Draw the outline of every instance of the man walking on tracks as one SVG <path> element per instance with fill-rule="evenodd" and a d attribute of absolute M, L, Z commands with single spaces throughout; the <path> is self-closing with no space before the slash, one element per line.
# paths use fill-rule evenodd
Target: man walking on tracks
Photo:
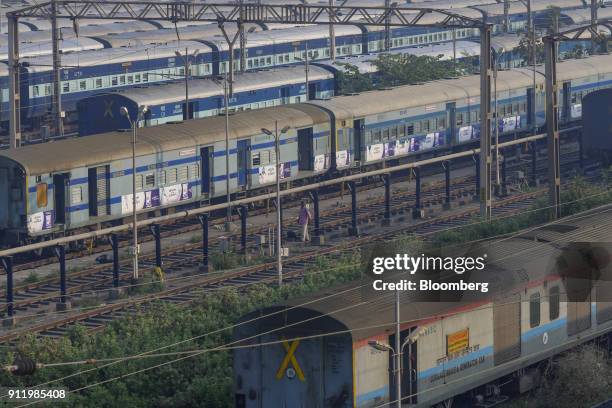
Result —
<path fill-rule="evenodd" d="M 299 215 L 298 222 L 302 228 L 302 242 L 310 241 L 308 229 L 308 225 L 311 219 L 310 213 L 306 207 L 304 202 L 302 200 Z"/>

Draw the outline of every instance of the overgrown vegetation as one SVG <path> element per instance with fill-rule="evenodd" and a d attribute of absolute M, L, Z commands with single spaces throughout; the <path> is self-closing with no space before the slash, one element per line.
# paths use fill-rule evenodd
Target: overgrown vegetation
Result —
<path fill-rule="evenodd" d="M 553 211 L 546 196 L 538 199 L 531 209 L 515 216 L 498 220 L 494 220 L 489 223 L 482 223 L 475 217 L 472 225 L 439 233 L 432 238 L 433 242 L 441 245 L 465 242 L 513 232 L 527 227 L 544 223 L 553 219 Z M 607 177 L 603 176 L 602 183 L 596 185 L 586 182 L 582 177 L 576 177 L 562 192 L 561 198 L 562 208 L 562 216 L 566 216 L 601 205 L 612 202 L 612 191 L 608 188 Z"/>
<path fill-rule="evenodd" d="M 161 303 L 155 304 L 136 316 L 113 322 L 102 332 L 94 336 L 88 335 L 84 326 L 73 327 L 67 336 L 59 340 L 39 339 L 29 336 L 22 339 L 15 348 L 21 353 L 42 362 L 73 361 L 94 358 L 134 355 L 198 336 L 202 337 L 163 351 L 199 349 L 216 347 L 231 342 L 231 331 L 219 330 L 236 323 L 239 317 L 253 310 L 274 304 L 293 297 L 359 278 L 360 268 L 355 263 L 358 253 L 338 259 L 320 258 L 301 283 L 276 287 L 264 284 L 253 285 L 240 292 L 230 288 L 204 295 L 189 309 Z M 195 406 L 228 407 L 232 405 L 231 351 L 215 351 L 130 376 L 126 374 L 181 357 L 160 357 L 121 363 L 83 373 L 52 384 L 55 387 L 66 387 L 72 390 L 112 378 L 125 377 L 70 395 L 72 407 L 191 407 Z M 0 384 L 6 387 L 30 386 L 69 375 L 79 370 L 88 370 L 87 366 L 65 366 L 41 369 L 31 377 L 17 377 L 0 372 Z M 3 350 L 0 354 L 3 365 L 12 362 L 15 354 Z M 202 334 L 219 331 L 207 337 Z M 315 273 L 323 269 L 326 273 Z"/>
<path fill-rule="evenodd" d="M 411 84 L 441 79 L 449 77 L 471 73 L 474 69 L 474 58 L 463 58 L 457 61 L 455 66 L 452 60 L 442 60 L 442 56 L 435 57 L 398 54 L 382 54 L 371 62 L 377 71 L 372 74 L 360 73 L 356 66 L 346 63 L 336 63 L 345 69 L 338 74 L 339 92 L 343 94 L 362 92 L 378 88 Z"/>
<path fill-rule="evenodd" d="M 605 352 L 593 345 L 587 345 L 563 355 L 543 368 L 543 376 L 541 386 L 520 400 L 503 406 L 505 408 L 587 408 L 612 397 L 612 365 Z"/>
<path fill-rule="evenodd" d="M 21 339 L 16 346 L 17 352 L 41 362 L 72 361 L 134 355 L 194 338 L 180 345 L 163 351 L 208 349 L 230 343 L 232 332 L 223 329 L 236 323 L 240 317 L 251 311 L 338 284 L 356 280 L 363 275 L 361 260 L 369 257 L 368 252 L 355 249 L 352 253 L 339 257 L 319 257 L 302 282 L 280 287 L 264 284 L 251 285 L 240 291 L 231 288 L 204 294 L 189 309 L 163 303 L 153 304 L 135 316 L 113 322 L 103 331 L 93 336 L 88 334 L 85 327 L 78 326 L 71 329 L 69 335 L 59 340 L 39 340 L 30 335 Z M 111 379 L 117 379 L 76 393 L 70 397 L 72 406 L 85 407 L 145 407 L 194 406 L 227 407 L 232 406 L 232 364 L 230 351 L 213 351 L 158 367 L 153 370 L 131 374 L 181 357 L 160 357 L 127 361 L 84 372 L 50 385 L 76 390 L 86 386 Z M 518 216 L 488 224 L 473 225 L 454 232 L 446 232 L 438 235 L 435 242 L 443 244 L 462 242 L 517 230 L 526 226 L 547 221 L 552 217 L 547 202 L 543 199 L 534 207 L 539 211 L 528 211 Z M 579 177 L 563 192 L 564 214 L 570 214 L 612 201 L 612 194 L 607 188 L 608 177 L 606 172 L 599 186 L 590 185 Z M 30 386 L 66 376 L 91 367 L 62 366 L 46 368 L 29 377 L 16 377 L 0 372 L 0 383 L 7 387 Z M 218 255 L 210 259 L 215 270 L 230 268 L 255 260 L 232 254 Z M 406 236 L 383 245 L 388 250 L 397 252 L 400 248 L 418 250 L 422 242 L 414 236 Z M 554 393 L 569 373 L 557 369 L 541 392 Z M 3 349 L 0 353 L 1 364 L 11 364 L 15 354 Z M 163 280 L 152 276 L 151 279 L 163 286 Z M 601 396 L 594 392 L 593 398 Z"/>

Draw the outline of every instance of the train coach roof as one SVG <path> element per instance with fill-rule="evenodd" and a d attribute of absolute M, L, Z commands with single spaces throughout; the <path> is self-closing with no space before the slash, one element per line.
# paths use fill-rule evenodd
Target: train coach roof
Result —
<path fill-rule="evenodd" d="M 147 46 L 145 45 L 126 48 L 105 48 L 94 51 L 84 51 L 76 53 L 68 53 L 62 55 L 62 65 L 74 67 L 95 67 L 99 65 L 110 64 L 114 64 L 119 65 L 125 62 L 139 61 L 160 58 L 176 58 L 175 51 L 182 51 L 186 48 L 193 50 L 199 49 L 199 52 L 203 54 L 212 51 L 210 47 L 200 42 L 186 40 L 180 42 L 180 47 L 177 41 L 166 44 L 154 46 Z M 52 70 L 52 55 L 45 55 L 27 58 L 22 58 L 22 62 L 28 64 L 28 70 L 30 73 L 47 72 Z"/>
<path fill-rule="evenodd" d="M 289 67 L 279 67 L 271 70 L 249 71 L 242 73 L 237 73 L 234 80 L 233 91 L 238 92 L 279 87 L 304 82 L 304 66 L 291 66 Z M 186 85 L 182 82 L 156 84 L 135 88 L 131 88 L 114 93 L 130 99 L 139 106 L 144 105 L 150 106 L 173 102 L 184 99 Z M 224 94 L 223 83 L 217 83 L 210 79 L 199 79 L 190 81 L 189 88 L 189 95 L 191 99 L 198 99 L 215 96 Z M 333 78 L 333 74 L 325 69 L 315 66 L 309 66 L 309 81 Z"/>
<path fill-rule="evenodd" d="M 82 167 L 87 167 L 132 157 L 131 132 L 110 132 L 102 134 L 25 146 L 12 151 L 0 151 L 0 157 L 5 157 L 19 163 L 29 175 L 35 175 L 66 171 Z M 225 118 L 221 116 L 138 129 L 137 154 L 139 156 L 208 144 L 225 140 Z M 232 115 L 230 121 L 230 139 L 262 134 L 261 128 L 273 129 L 277 119 L 280 123 L 291 123 L 294 128 L 301 128 L 325 121 L 327 117 L 322 111 L 310 106 L 289 107 L 281 106 L 271 108 L 242 112 Z"/>
<path fill-rule="evenodd" d="M 591 12 L 590 8 L 583 8 L 585 9 L 562 10 L 561 14 L 567 17 L 571 20 L 572 24 L 586 24 L 590 23 L 591 17 Z M 612 15 L 612 9 L 607 7 L 603 7 L 598 9 L 597 14 L 598 19 L 609 19 Z M 565 30 L 566 28 L 562 29 Z"/>
<path fill-rule="evenodd" d="M 469 76 L 455 79 L 435 81 L 419 85 L 408 85 L 390 89 L 378 90 L 365 92 L 358 95 L 342 96 L 323 101 L 315 101 L 307 102 L 323 107 L 332 111 L 338 120 L 357 118 L 380 113 L 395 111 L 402 109 L 425 106 L 451 101 L 479 97 L 479 76 Z M 529 83 L 529 73 L 522 70 L 502 72 L 498 77 L 498 88 L 499 92 Z"/>
<path fill-rule="evenodd" d="M 484 272 L 489 276 L 485 279 L 473 276 L 465 278 L 474 282 L 488 281 L 491 297 L 503 303 L 508 301 L 508 288 L 520 289 L 548 278 L 558 278 L 558 260 L 562 255 L 566 260 L 570 256 L 568 250 L 575 242 L 600 244 L 604 242 L 609 253 L 612 237 L 609 232 L 612 227 L 612 205 L 607 205 L 582 214 L 559 221 L 513 237 L 490 241 L 483 249 L 497 251 L 497 261 L 487 262 Z M 360 281 L 333 287 L 311 294 L 294 298 L 287 302 L 251 313 L 242 318 L 243 323 L 261 316 L 271 315 L 254 324 L 263 327 L 264 319 L 266 331 L 284 327 L 303 327 L 312 328 L 315 333 L 321 333 L 322 321 L 315 316 L 329 316 L 350 331 L 354 343 L 384 333 L 392 333 L 394 329 L 395 292 L 375 292 L 371 290 L 372 282 L 365 279 Z M 416 301 L 411 292 L 402 292 L 400 300 L 401 307 L 400 314 L 403 324 L 407 326 L 417 325 L 417 321 L 428 321 L 442 314 L 452 314 L 491 300 L 481 299 L 473 303 L 469 300 L 461 302 L 435 301 Z M 306 331 L 301 331 L 302 335 L 311 335 Z M 296 323 L 305 322 L 304 327 Z"/>
<path fill-rule="evenodd" d="M 435 81 L 419 85 L 408 85 L 390 89 L 370 91 L 355 95 L 335 97 L 329 100 L 307 102 L 333 111 L 337 120 L 351 119 L 408 108 L 425 106 L 457 100 L 478 98 L 480 94 L 480 79 L 478 75 Z M 575 60 L 567 60 L 558 64 L 557 77 L 559 81 L 612 72 L 612 56 L 606 55 L 600 55 L 588 58 Z M 513 89 L 532 86 L 532 70 L 528 68 L 522 68 L 513 70 L 499 72 L 497 84 L 498 93 Z M 543 81 L 543 74 L 544 66 L 539 66 L 537 80 L 540 85 Z"/>

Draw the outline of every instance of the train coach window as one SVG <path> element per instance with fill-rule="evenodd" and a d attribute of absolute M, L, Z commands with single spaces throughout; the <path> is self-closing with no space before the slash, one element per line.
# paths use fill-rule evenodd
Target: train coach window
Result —
<path fill-rule="evenodd" d="M 463 125 L 463 113 L 458 112 L 456 115 L 456 122 L 457 126 L 459 126 Z"/>
<path fill-rule="evenodd" d="M 183 182 L 188 180 L 188 168 L 187 166 L 183 166 L 178 169 L 179 181 L 179 182 Z"/>
<path fill-rule="evenodd" d="M 536 292 L 531 295 L 529 304 L 530 306 L 530 327 L 533 328 L 539 326 L 540 322 L 540 293 Z"/>
<path fill-rule="evenodd" d="M 145 175 L 145 188 L 150 188 L 155 186 L 155 175 L 152 173 Z"/>
<path fill-rule="evenodd" d="M 557 319 L 560 313 L 560 291 L 558 286 L 554 286 L 549 289 L 549 318 L 551 321 Z"/>
<path fill-rule="evenodd" d="M 159 185 L 165 185 L 166 183 L 166 171 L 160 171 L 159 176 L 159 180 L 158 178 Z"/>
<path fill-rule="evenodd" d="M 78 204 L 82 202 L 83 200 L 82 193 L 82 189 L 80 186 L 76 186 L 71 188 L 70 192 L 71 196 L 71 204 Z"/>
<path fill-rule="evenodd" d="M 261 154 L 258 152 L 255 152 L 251 153 L 251 162 L 253 166 L 259 166 L 261 163 Z"/>
<path fill-rule="evenodd" d="M 112 77 L 111 78 L 111 85 L 113 86 L 117 86 L 118 84 L 118 77 L 114 76 Z"/>
<path fill-rule="evenodd" d="M 382 132 L 382 139 L 383 141 L 387 141 L 389 140 L 390 130 L 389 128 L 384 128 Z"/>
<path fill-rule="evenodd" d="M 406 132 L 406 126 L 404 124 L 400 124 L 399 127 L 399 137 L 401 137 L 405 136 Z"/>
<path fill-rule="evenodd" d="M 477 112 L 478 111 L 471 111 L 470 114 L 470 123 L 474 123 L 478 121 Z"/>
<path fill-rule="evenodd" d="M 199 165 L 195 164 L 191 164 L 193 165 L 189 165 L 189 178 L 191 179 L 195 179 L 199 178 Z"/>
<path fill-rule="evenodd" d="M 80 81 L 79 84 L 79 89 L 82 90 L 86 90 L 86 81 Z"/>
<path fill-rule="evenodd" d="M 423 132 L 426 132 L 430 130 L 430 121 L 428 120 L 423 120 L 421 123 L 421 128 Z"/>
<path fill-rule="evenodd" d="M 36 191 L 37 207 L 40 208 L 46 207 L 48 202 L 47 197 L 47 190 L 48 188 L 46 183 L 40 183 L 36 185 Z"/>
<path fill-rule="evenodd" d="M 70 89 L 70 86 L 69 82 L 64 82 L 62 85 L 62 93 L 68 93 Z"/>
<path fill-rule="evenodd" d="M 175 184 L 177 181 L 177 170 L 178 169 L 175 168 L 167 170 L 166 175 L 166 183 L 169 184 Z"/>
<path fill-rule="evenodd" d="M 380 142 L 381 140 L 381 130 L 379 129 L 375 130 L 374 129 L 373 136 L 373 141 L 376 142 Z"/>
<path fill-rule="evenodd" d="M 398 133 L 398 129 L 397 126 L 394 126 L 390 128 L 390 137 L 393 139 L 397 138 Z"/>
<path fill-rule="evenodd" d="M 406 134 L 409 135 L 413 135 L 415 131 L 414 126 L 414 124 L 410 124 L 406 126 Z"/>
<path fill-rule="evenodd" d="M 438 129 L 445 129 L 446 127 L 446 119 L 445 117 L 441 117 L 439 118 L 438 119 Z"/>
<path fill-rule="evenodd" d="M 102 78 L 96 78 L 95 83 L 95 87 L 98 88 L 102 88 L 103 84 L 102 82 Z"/>
<path fill-rule="evenodd" d="M 143 176 L 141 175 L 136 175 L 136 189 L 137 191 L 141 191 L 143 188 Z"/>
<path fill-rule="evenodd" d="M 39 96 L 39 87 L 37 86 L 33 86 L 33 96 L 35 97 Z"/>

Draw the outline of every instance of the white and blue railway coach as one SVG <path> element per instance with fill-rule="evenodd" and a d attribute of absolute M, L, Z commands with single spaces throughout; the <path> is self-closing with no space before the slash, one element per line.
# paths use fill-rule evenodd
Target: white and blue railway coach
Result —
<path fill-rule="evenodd" d="M 0 153 L 0 228 L 3 242 L 14 244 L 39 240 L 52 235 L 62 235 L 84 228 L 119 222 L 132 211 L 131 132 L 114 132 L 93 136 L 30 146 Z M 144 213 L 157 212 L 179 206 L 200 206 L 226 194 L 226 179 L 225 118 L 212 117 L 203 122 L 198 120 L 143 129 L 138 134 L 136 173 L 138 209 Z M 283 162 L 281 178 L 286 182 L 323 173 L 329 168 L 330 146 L 330 129 L 324 113 L 312 106 L 297 105 L 293 107 L 278 107 L 236 114 L 231 118 L 229 151 L 230 191 L 234 193 L 274 184 L 276 177 L 274 138 L 262 132 L 261 128 L 274 129 L 275 121 L 292 124 L 292 128 L 280 137 L 280 151 Z M 317 156 L 321 162 L 314 163 Z"/>
<path fill-rule="evenodd" d="M 198 79 L 189 81 L 189 118 L 186 118 L 185 101 L 185 85 L 183 81 L 145 86 L 127 89 L 119 92 L 95 95 L 78 102 L 79 132 L 81 136 L 128 128 L 129 120 L 120 114 L 120 109 L 123 105 L 129 110 L 131 117 L 136 117 L 139 107 L 144 105 L 148 108 L 144 119 L 138 123 L 140 127 L 153 126 L 170 122 L 218 115 L 224 111 L 224 84 L 209 79 Z M 233 94 L 228 103 L 230 113 L 267 107 L 304 102 L 309 99 L 328 98 L 334 95 L 334 75 L 325 69 L 314 66 L 309 67 L 308 79 L 308 90 L 306 86 L 304 67 L 298 66 L 289 66 L 265 70 L 236 74 L 233 86 Z"/>
<path fill-rule="evenodd" d="M 329 113 L 332 123 L 332 149 L 335 153 L 335 169 L 379 164 L 418 153 L 453 148 L 480 139 L 480 85 L 478 76 L 467 76 L 456 79 L 442 80 L 419 85 L 411 85 L 353 95 L 337 96 L 329 100 L 307 102 Z M 521 68 L 515 70 L 499 72 L 497 84 L 498 124 L 501 135 L 513 135 L 532 128 L 532 103 L 536 103 L 537 127 L 545 125 L 544 80 L 542 73 L 538 69 L 535 93 L 533 89 L 532 69 Z M 577 60 L 567 60 L 558 64 L 558 81 L 562 85 L 560 93 L 560 124 L 566 124 L 581 118 L 581 100 L 584 95 L 598 89 L 612 87 L 612 58 L 606 55 Z"/>
<path fill-rule="evenodd" d="M 135 31 L 124 28 L 127 23 L 113 23 L 109 28 L 109 35 L 97 35 L 101 30 L 93 24 L 83 27 L 84 33 L 77 38 L 70 34 L 71 26 L 64 27 L 68 37 L 64 38 L 65 50 L 97 49 L 95 51 L 67 52 L 62 56 L 61 85 L 64 109 L 69 122 L 76 120 L 76 101 L 93 94 L 115 89 L 135 87 L 145 83 L 175 80 L 183 76 L 182 59 L 173 55 L 176 50 L 199 50 L 199 55 L 190 61 L 193 75 L 223 74 L 228 68 L 229 50 L 216 24 L 178 23 L 178 38 L 174 26 L 166 22 L 158 22 L 160 30 L 154 31 L 142 23 L 132 25 Z M 272 24 L 263 25 L 249 24 L 247 30 L 246 69 L 253 70 L 301 62 L 305 57 L 305 49 L 309 48 L 310 60 L 322 60 L 330 57 L 328 30 L 322 26 L 289 27 Z M 44 36 L 37 34 L 32 43 L 21 45 L 22 53 L 28 46 L 35 57 L 22 56 L 21 93 L 22 123 L 31 128 L 37 128 L 40 120 L 50 112 L 52 86 L 51 55 L 43 55 L 52 48 L 36 41 Z M 336 26 L 336 56 L 365 54 L 384 50 L 384 27 L 365 27 L 356 19 L 353 26 Z M 452 41 L 452 31 L 433 28 L 412 28 L 392 27 L 390 48 L 394 49 Z M 499 12 L 499 5 L 460 9 L 454 9 L 476 18 L 485 17 L 499 27 L 504 17 Z M 513 3 L 510 12 L 511 30 L 520 29 L 525 19 L 524 6 Z M 478 32 L 468 28 L 455 30 L 456 38 L 460 40 L 474 37 Z M 581 3 L 574 0 L 568 0 L 559 5 L 565 9 L 580 9 Z M 549 1 L 540 1 L 533 6 L 545 13 Z M 234 68 L 238 70 L 240 51 L 235 49 Z M 5 109 L 0 113 L 0 121 L 8 121 L 8 116 Z M 235 29 L 235 25 L 229 24 L 227 30 L 231 37 Z M 0 84 L 3 93 L 9 88 Z M 1 75 L 1 83 L 7 75 Z M 46 29 L 43 25 L 36 30 Z M 442 9 L 445 2 L 439 2 Z"/>
<path fill-rule="evenodd" d="M 165 82 L 180 79 L 184 74 L 184 62 L 175 55 L 176 45 L 160 45 L 148 48 L 140 47 L 133 48 L 103 49 L 99 51 L 67 54 L 62 57 L 62 64 L 70 68 L 61 69 L 62 106 L 66 112 L 75 112 L 77 101 L 88 96 L 110 90 L 138 86 L 142 84 Z M 32 118 L 43 116 L 49 111 L 52 98 L 52 57 L 23 58 L 22 94 L 25 98 L 22 102 L 22 115 Z M 200 49 L 201 53 L 190 59 L 192 75 L 205 75 L 210 73 L 210 57 L 209 48 L 201 42 L 183 41 L 182 46 L 193 50 Z"/>
<path fill-rule="evenodd" d="M 401 377 L 403 406 L 420 407 L 476 406 L 492 406 L 507 399 L 507 393 L 526 392 L 539 382 L 538 363 L 582 343 L 597 339 L 610 341 L 612 329 L 612 248 L 608 231 L 612 228 L 611 205 L 500 242 L 493 241 L 479 247 L 479 255 L 488 254 L 484 271 L 460 275 L 467 282 L 488 282 L 487 293 L 467 293 L 453 300 L 435 297 L 433 293 L 402 291 L 400 297 L 400 344 L 406 344 L 402 350 Z M 302 407 L 369 408 L 393 405 L 398 396 L 395 388 L 393 354 L 384 346 L 395 347 L 395 292 L 372 291 L 373 280 L 365 279 L 293 300 L 289 303 L 258 310 L 243 317 L 234 330 L 234 343 L 238 346 L 233 353 L 235 408 L 261 408 L 271 406 Z M 416 275 L 400 276 L 415 282 L 430 279 L 427 271 L 417 271 Z"/>
<path fill-rule="evenodd" d="M 479 85 L 477 76 L 471 76 L 323 100 L 235 113 L 230 120 L 230 192 L 249 191 L 275 182 L 274 145 L 272 138 L 262 133 L 261 128 L 272 129 L 276 119 L 280 129 L 290 125 L 291 130 L 282 136 L 281 153 L 284 169 L 281 177 L 289 181 L 362 166 L 378 166 L 386 161 L 430 154 L 436 149 L 443 153 L 464 145 L 467 149 L 478 140 Z M 0 226 L 4 242 L 17 244 L 100 224 L 121 222 L 130 208 L 130 134 L 125 132 L 113 132 L 77 139 L 24 147 L 0 153 Z M 225 195 L 225 179 L 224 117 L 211 117 L 202 119 L 139 129 L 138 185 L 141 209 L 145 212 L 185 205 L 197 205 Z M 498 110 L 501 135 L 520 136 L 520 130 L 531 129 L 530 104 L 536 101 L 538 125 L 543 125 L 543 81 L 540 74 L 533 92 L 530 70 L 500 71 L 498 79 Z M 560 112 L 562 124 L 581 119 L 581 98 L 593 90 L 612 87 L 612 56 L 602 55 L 578 60 L 570 60 L 560 63 L 558 69 Z"/>

